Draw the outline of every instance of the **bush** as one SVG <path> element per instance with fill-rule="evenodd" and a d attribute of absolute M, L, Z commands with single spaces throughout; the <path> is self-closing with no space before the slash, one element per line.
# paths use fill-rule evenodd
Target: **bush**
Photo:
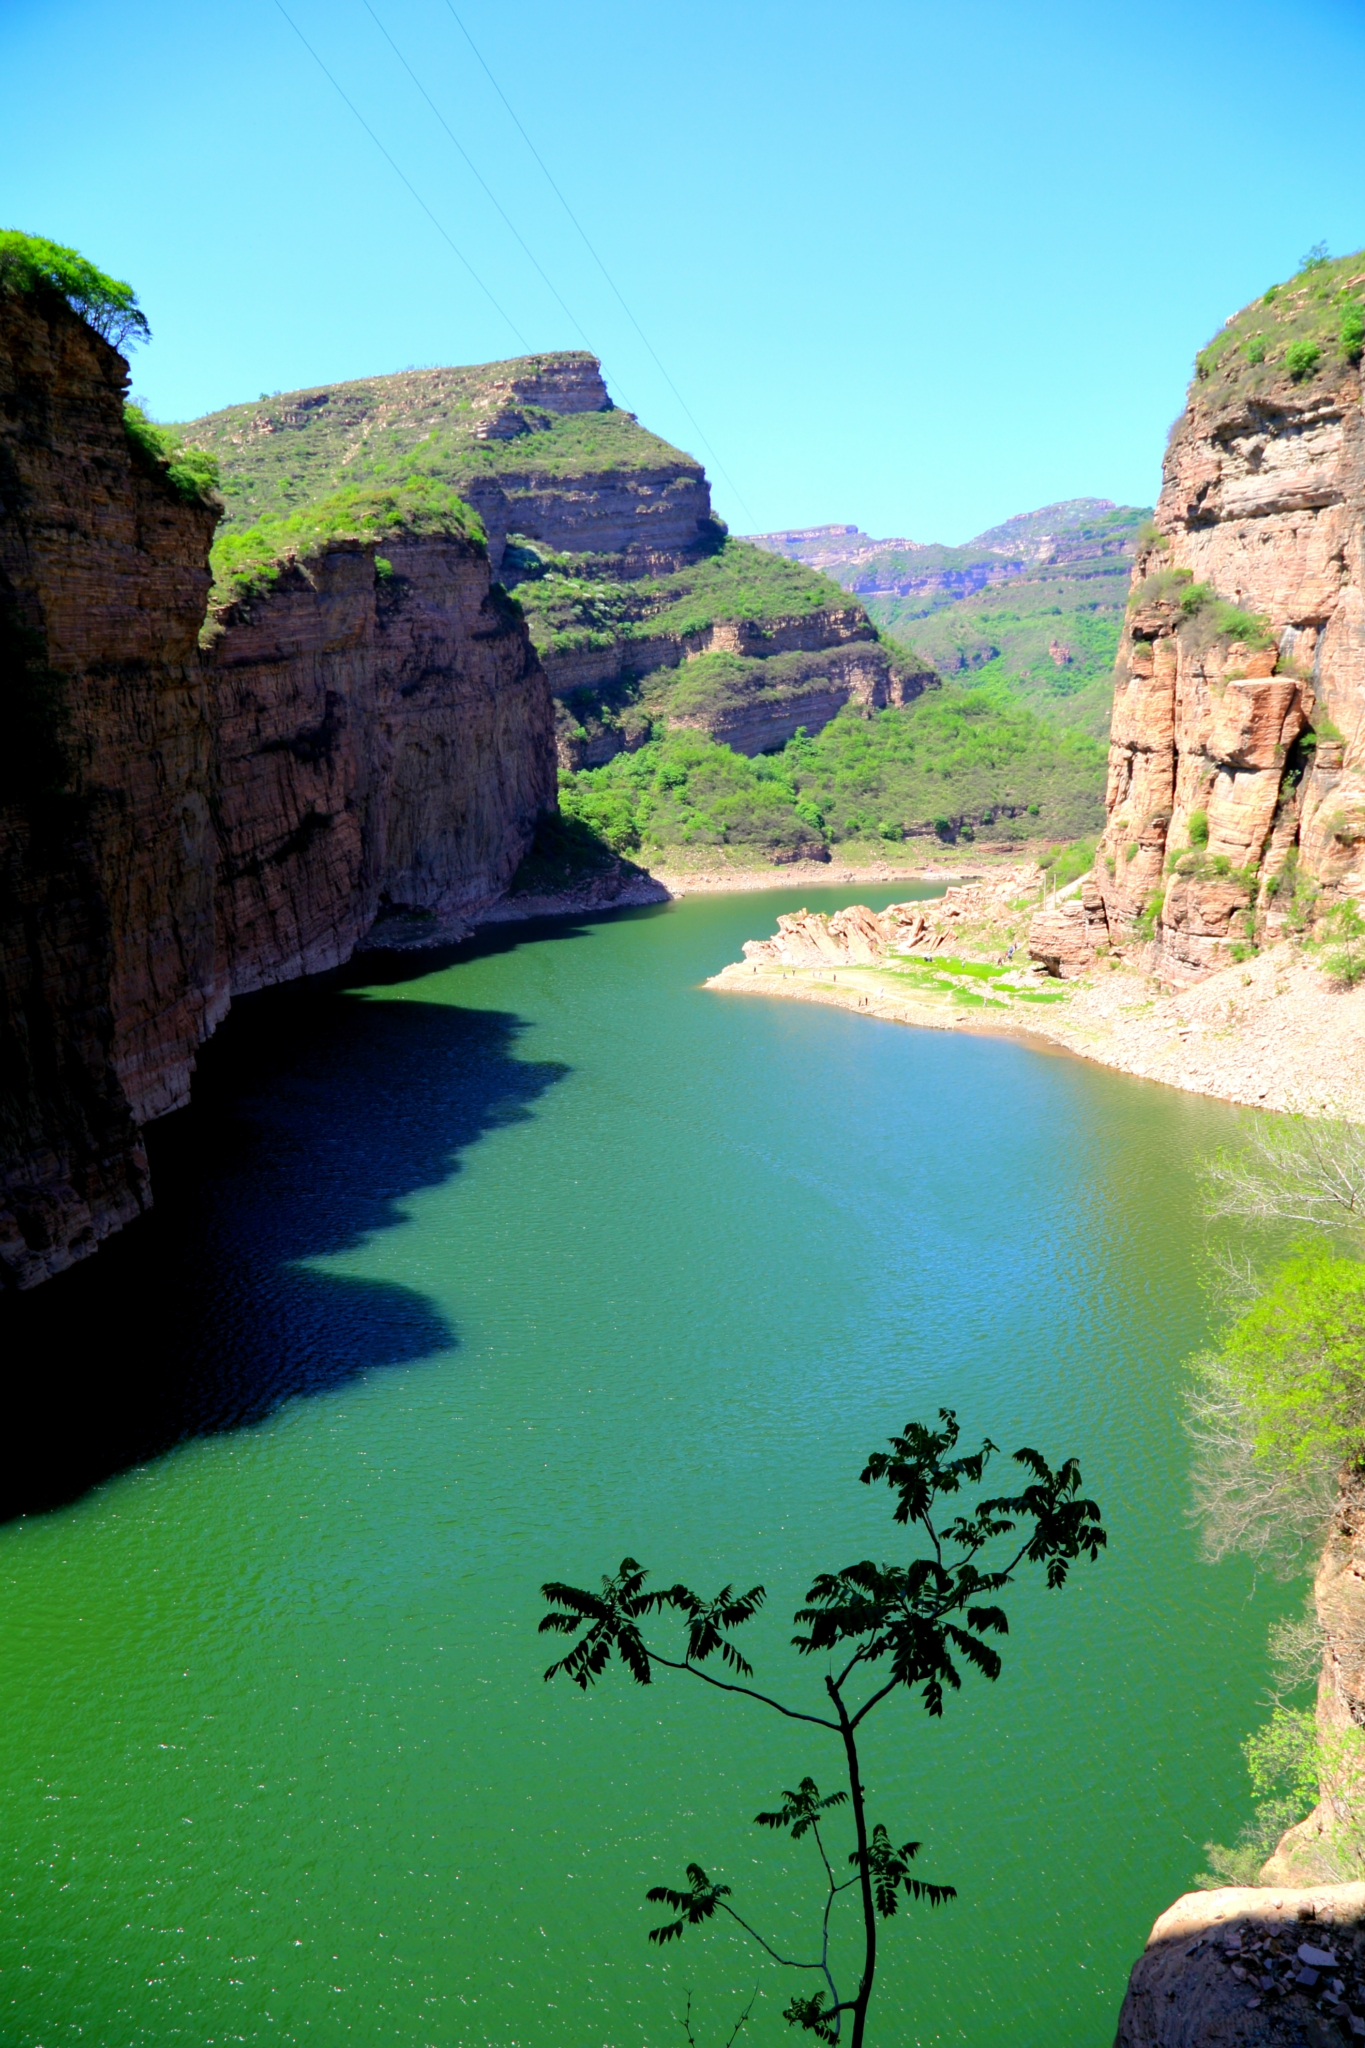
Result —
<path fill-rule="evenodd" d="M 1216 1556 L 1230 1549 L 1273 1550 L 1322 1528 L 1334 1502 L 1342 1460 L 1358 1461 L 1365 1432 L 1365 1265 L 1316 1243 L 1295 1253 L 1273 1273 L 1265 1290 L 1229 1328 L 1218 1349 L 1194 1360 L 1189 1427 L 1197 1447 L 1196 1484 L 1209 1550 Z"/>
<path fill-rule="evenodd" d="M 1301 381 L 1313 373 L 1320 361 L 1322 352 L 1317 344 L 1305 338 L 1290 343 L 1286 350 L 1285 359 L 1286 368 L 1294 381 Z"/>
<path fill-rule="evenodd" d="M 0 290 L 30 293 L 44 288 L 56 293 L 107 342 L 120 349 L 135 341 L 150 339 L 150 329 L 131 286 L 104 274 L 72 248 L 14 230 L 0 231 Z"/>
<path fill-rule="evenodd" d="M 1340 905 L 1324 922 L 1316 950 L 1320 948 L 1323 969 L 1338 988 L 1351 989 L 1365 978 L 1365 921 L 1356 903 L 1349 900 Z"/>
<path fill-rule="evenodd" d="M 1134 921 L 1134 933 L 1140 942 L 1146 943 L 1152 941 L 1156 936 L 1165 894 L 1160 890 L 1156 890 L 1149 895 L 1140 913 Z"/>
<path fill-rule="evenodd" d="M 1347 361 L 1356 362 L 1365 350 L 1365 309 L 1357 302 L 1347 307 L 1343 314 L 1339 334 L 1339 344 L 1342 355 Z"/>
<path fill-rule="evenodd" d="M 140 406 L 130 402 L 124 405 L 124 429 L 129 443 L 141 465 L 149 473 L 166 479 L 185 502 L 206 503 L 212 499 L 221 478 L 217 459 L 201 448 L 185 446 L 173 429 L 159 425 L 149 420 Z"/>
<path fill-rule="evenodd" d="M 1208 813 L 1204 810 L 1200 809 L 1191 812 L 1188 823 L 1189 840 L 1192 847 L 1203 848 L 1207 846 L 1209 835 Z"/>
<path fill-rule="evenodd" d="M 1267 344 L 1264 336 L 1258 334 L 1252 336 L 1246 343 L 1243 351 L 1247 361 L 1254 366 L 1260 365 L 1265 359 L 1267 351 Z"/>

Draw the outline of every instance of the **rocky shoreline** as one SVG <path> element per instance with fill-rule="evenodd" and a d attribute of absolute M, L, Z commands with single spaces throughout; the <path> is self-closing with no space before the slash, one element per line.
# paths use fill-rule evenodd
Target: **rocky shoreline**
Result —
<path fill-rule="evenodd" d="M 1025 958 L 1041 884 L 1037 871 L 1015 869 L 994 882 L 951 887 L 940 902 L 897 906 L 879 918 L 857 906 L 830 919 L 806 916 L 780 919 L 777 938 L 747 943 L 744 958 L 709 978 L 704 986 L 722 992 L 826 1003 L 871 1017 L 925 1028 L 1017 1036 L 1147 1080 L 1255 1108 L 1365 1118 L 1365 987 L 1339 991 L 1297 945 L 1283 940 L 1243 963 L 1231 963 L 1190 986 L 1165 987 L 1137 960 L 1110 959 L 1061 981 Z"/>

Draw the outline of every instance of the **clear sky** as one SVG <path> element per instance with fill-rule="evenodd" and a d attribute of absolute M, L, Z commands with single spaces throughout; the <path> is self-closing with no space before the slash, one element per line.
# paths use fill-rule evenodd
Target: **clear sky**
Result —
<path fill-rule="evenodd" d="M 737 531 L 847 519 L 877 534 L 957 541 L 1018 511 L 1079 494 L 1150 503 L 1194 352 L 1228 315 L 1325 239 L 1334 254 L 1365 244 L 1365 155 L 1360 151 L 1365 9 L 1360 0 L 952 0 L 782 0 L 282 0 L 231 0 L 0 0 L 0 74 L 8 80 L 0 149 L 0 222 L 66 241 L 137 288 L 154 330 L 133 377 L 157 418 L 179 419 L 264 393 L 422 364 L 474 362 L 585 342 L 603 357 L 616 399 L 707 462 L 720 511 Z M 574 228 L 461 30 L 461 21 L 589 238 L 642 334 Z M 452 130 L 517 232 L 504 220 L 446 130 Z"/>

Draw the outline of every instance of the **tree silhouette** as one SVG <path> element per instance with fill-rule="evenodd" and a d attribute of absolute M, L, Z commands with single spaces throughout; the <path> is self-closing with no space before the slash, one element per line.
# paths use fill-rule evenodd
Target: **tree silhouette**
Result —
<path fill-rule="evenodd" d="M 1106 1541 L 1096 1504 L 1080 1494 L 1081 1474 L 1074 1458 L 1055 1468 L 1028 1446 L 1013 1455 L 1029 1478 L 1019 1494 L 984 1499 L 942 1522 L 942 1504 L 980 1482 L 996 1446 L 987 1438 L 978 1452 L 955 1456 L 959 1433 L 954 1411 L 940 1410 L 937 1430 L 913 1422 L 865 1462 L 862 1484 L 887 1484 L 896 1498 L 893 1521 L 922 1537 L 921 1553 L 902 1563 L 859 1562 L 817 1577 L 794 1617 L 798 1655 L 824 1658 L 825 1713 L 792 1706 L 744 1682 L 755 1674 L 731 1637 L 765 1602 L 762 1585 L 738 1594 L 730 1584 L 709 1600 L 683 1584 L 650 1591 L 645 1569 L 628 1556 L 597 1592 L 551 1581 L 541 1589 L 551 1607 L 539 1630 L 576 1637 L 571 1649 L 545 1672 L 546 1680 L 565 1674 L 586 1692 L 616 1654 L 638 1685 L 652 1684 L 656 1668 L 679 1672 L 835 1735 L 841 1746 L 845 1785 L 825 1795 L 809 1775 L 783 1793 L 780 1808 L 756 1815 L 756 1825 L 812 1840 L 825 1884 L 818 1957 L 784 1955 L 731 1903 L 732 1891 L 691 1862 L 684 1887 L 655 1886 L 646 1895 L 674 1916 L 649 1933 L 660 1946 L 724 1913 L 783 1967 L 816 1973 L 824 1983 L 789 2003 L 783 2017 L 830 2044 L 839 2040 L 847 2013 L 852 2048 L 862 2048 L 876 1971 L 878 1922 L 895 1917 L 901 1893 L 934 1907 L 956 1896 L 955 1888 L 910 1875 L 919 1842 L 895 1843 L 885 1823 L 869 1824 L 857 1735 L 870 1714 L 898 1691 L 917 1692 L 928 1715 L 942 1716 L 946 1692 L 960 1691 L 964 1665 L 993 1681 L 1002 1667 L 993 1639 L 1008 1634 L 1007 1618 L 993 1597 L 1027 1565 L 1040 1566 L 1050 1589 L 1064 1585 L 1071 1562 L 1086 1554 L 1093 1562 Z M 829 1961 L 831 1913 L 838 1896 L 854 1888 L 860 1896 L 863 1962 L 852 1997 L 841 1996 Z M 824 1838 L 831 1814 L 849 1806 L 855 1844 L 846 1859 L 853 1875 L 841 1877 Z M 665 1613 L 682 1618 L 682 1654 L 670 1656 L 644 1639 L 644 1624 Z M 733 1677 L 702 1668 L 715 1656 Z"/>

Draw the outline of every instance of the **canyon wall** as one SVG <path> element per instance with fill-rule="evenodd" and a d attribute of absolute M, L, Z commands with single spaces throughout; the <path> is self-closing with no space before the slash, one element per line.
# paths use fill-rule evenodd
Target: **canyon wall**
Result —
<path fill-rule="evenodd" d="M 549 691 L 519 616 L 493 584 L 486 550 L 458 534 L 386 537 L 382 570 L 372 545 L 337 540 L 216 616 L 201 651 L 215 506 L 185 499 L 123 431 L 127 364 L 56 296 L 0 293 L 0 646 L 8 727 L 0 779 L 0 1276 L 27 1287 L 67 1267 L 151 1200 L 139 1126 L 186 1101 L 196 1051 L 238 993 L 341 963 L 385 909 L 426 911 L 448 921 L 491 904 L 506 888 L 556 788 Z"/>
<path fill-rule="evenodd" d="M 509 532 L 522 535 L 557 551 L 621 556 L 629 572 L 642 573 L 678 566 L 714 531 L 707 480 L 701 463 L 641 428 L 633 415 L 612 404 L 596 357 L 570 350 L 474 367 L 441 367 L 312 388 L 222 410 L 188 424 L 185 434 L 220 460 L 229 519 L 242 523 L 314 502 L 339 486 L 416 472 L 451 483 L 483 519 L 495 574 L 501 572 Z"/>
<path fill-rule="evenodd" d="M 1122 946 L 1151 941 L 1154 971 L 1171 983 L 1194 979 L 1229 961 L 1234 947 L 1276 935 L 1314 889 L 1314 917 L 1365 893 L 1365 424 L 1359 363 L 1337 354 L 1300 379 L 1254 354 L 1242 376 L 1196 380 L 1170 442 L 1153 530 L 1139 552 L 1116 674 L 1105 832 L 1085 901 L 1087 939 Z"/>

